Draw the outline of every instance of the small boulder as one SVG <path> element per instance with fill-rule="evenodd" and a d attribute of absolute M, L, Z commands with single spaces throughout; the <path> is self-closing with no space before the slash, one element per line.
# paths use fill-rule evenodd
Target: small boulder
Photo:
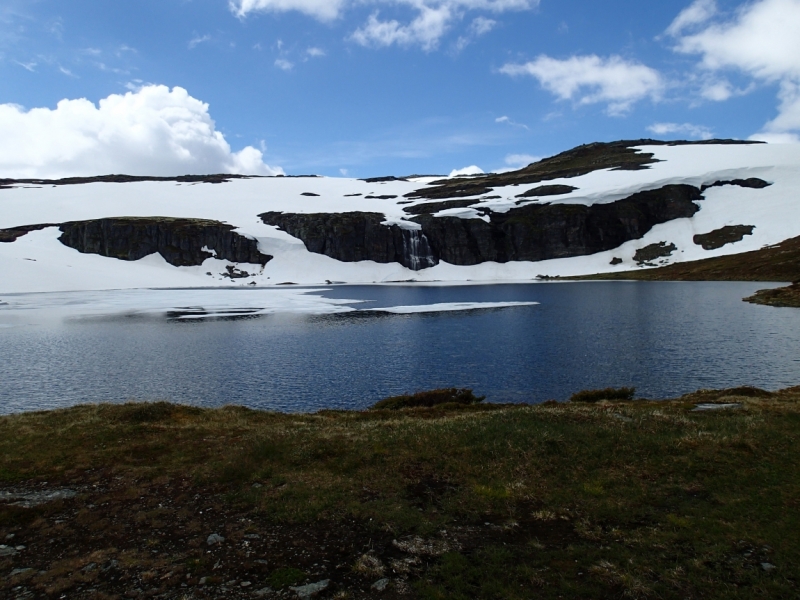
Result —
<path fill-rule="evenodd" d="M 214 533 L 209 535 L 207 539 L 207 544 L 210 546 L 221 544 L 225 541 L 225 538 L 218 534 Z"/>
<path fill-rule="evenodd" d="M 296 593 L 298 598 L 303 599 L 311 598 L 324 591 L 328 588 L 331 580 L 327 579 L 316 583 L 313 583 L 302 586 L 292 587 L 289 588 Z"/>
<path fill-rule="evenodd" d="M 391 580 L 387 578 L 383 578 L 372 584 L 371 589 L 374 591 L 381 593 L 385 591 L 388 587 Z"/>

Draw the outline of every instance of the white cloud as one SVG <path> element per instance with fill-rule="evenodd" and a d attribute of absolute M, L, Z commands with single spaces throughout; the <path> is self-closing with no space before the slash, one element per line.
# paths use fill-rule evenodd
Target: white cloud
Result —
<path fill-rule="evenodd" d="M 201 44 L 207 42 L 211 40 L 211 35 L 204 35 L 202 36 L 196 36 L 188 42 L 188 49 L 192 49 Z"/>
<path fill-rule="evenodd" d="M 328 21 L 336 19 L 345 4 L 345 0 L 230 0 L 229 4 L 231 9 L 238 17 L 242 18 L 253 12 L 280 12 L 297 11 L 323 21 Z"/>
<path fill-rule="evenodd" d="M 32 61 L 27 63 L 25 63 L 18 61 L 14 61 L 16 64 L 27 70 L 31 72 L 35 72 L 35 68 L 37 67 L 37 63 Z"/>
<path fill-rule="evenodd" d="M 705 23 L 717 13 L 717 6 L 715 0 L 696 0 L 691 5 L 682 11 L 674 20 L 665 32 L 669 35 L 674 36 L 680 35 L 685 29 Z"/>
<path fill-rule="evenodd" d="M 285 71 L 289 71 L 293 69 L 294 65 L 291 61 L 283 58 L 279 58 L 275 60 L 274 65 L 278 68 Z"/>
<path fill-rule="evenodd" d="M 476 17 L 470 26 L 470 32 L 476 36 L 481 36 L 490 32 L 497 25 L 497 21 L 483 17 Z"/>
<path fill-rule="evenodd" d="M 524 124 L 515 122 L 507 116 L 502 116 L 495 119 L 495 122 L 501 124 L 507 124 L 514 127 L 517 127 L 529 130 L 528 126 Z"/>
<path fill-rule="evenodd" d="M 730 21 L 709 23 L 697 32 L 678 38 L 675 50 L 682 53 L 700 55 L 700 67 L 712 75 L 724 70 L 737 70 L 749 76 L 758 83 L 780 83 L 778 116 L 766 124 L 759 135 L 774 137 L 800 130 L 800 36 L 800 0 L 757 0 L 742 5 Z M 724 82 L 707 85 L 701 94 L 707 99 L 724 100 L 735 94 L 747 93 L 753 87 L 735 91 Z"/>
<path fill-rule="evenodd" d="M 749 139 L 755 141 L 761 141 L 774 144 L 800 144 L 800 135 L 789 133 L 770 133 L 762 132 L 750 136 Z"/>
<path fill-rule="evenodd" d="M 101 100 L 98 105 L 86 99 L 61 100 L 55 109 L 35 108 L 27 111 L 21 107 L 10 104 L 0 104 L 0 137 L 5 141 L 0 147 L 0 177 L 21 178 L 53 178 L 120 173 L 136 175 L 172 176 L 186 174 L 235 173 L 270 175 L 282 173 L 282 169 L 271 167 L 264 163 L 262 152 L 249 146 L 238 152 L 233 152 L 222 134 L 215 130 L 215 125 L 208 112 L 208 105 L 192 97 L 183 88 L 149 85 L 123 95 L 113 95 Z"/>
<path fill-rule="evenodd" d="M 689 138 L 706 140 L 714 138 L 711 130 L 705 126 L 701 126 L 688 123 L 679 124 L 675 123 L 656 123 L 646 128 L 652 133 L 659 136 L 672 135 L 678 134 L 688 136 Z"/>
<path fill-rule="evenodd" d="M 676 49 L 680 52 L 701 55 L 703 66 L 709 69 L 735 68 L 762 79 L 775 81 L 787 76 L 800 77 L 800 0 L 761 0 L 744 6 L 729 23 L 712 24 L 700 32 L 681 38 Z"/>
<path fill-rule="evenodd" d="M 366 22 L 349 36 L 351 40 L 368 47 L 409 46 L 417 45 L 428 51 L 435 49 L 442 38 L 455 22 L 462 20 L 468 11 L 483 11 L 497 14 L 509 11 L 529 10 L 538 7 L 540 0 L 229 0 L 230 8 L 238 17 L 243 18 L 253 12 L 279 12 L 298 11 L 322 21 L 330 21 L 340 17 L 347 8 L 373 4 L 378 7 L 368 18 Z M 489 32 L 497 24 L 494 20 L 479 16 L 471 21 L 468 29 L 470 37 L 461 37 L 455 45 L 463 48 L 474 38 Z M 379 19 L 379 7 L 407 7 L 416 13 L 409 22 L 401 22 L 395 19 L 383 20 Z"/>
<path fill-rule="evenodd" d="M 453 48 L 456 53 L 463 51 L 466 47 L 476 39 L 488 33 L 497 26 L 497 21 L 483 17 L 478 17 L 472 20 L 472 23 L 469 28 L 468 34 L 463 36 L 459 36 L 454 45 Z"/>
<path fill-rule="evenodd" d="M 595 55 L 577 56 L 562 60 L 543 55 L 533 61 L 523 64 L 506 64 L 499 70 L 503 73 L 512 76 L 528 75 L 537 79 L 544 88 L 563 100 L 573 100 L 581 104 L 607 103 L 609 114 L 616 115 L 624 114 L 636 102 L 649 97 L 653 100 L 658 100 L 665 85 L 659 72 L 640 63 L 628 61 L 618 56 L 612 56 L 605 59 Z"/>
<path fill-rule="evenodd" d="M 451 171 L 449 175 L 450 178 L 461 176 L 465 176 L 478 175 L 484 174 L 484 171 L 476 165 L 472 165 L 461 169 L 456 169 Z"/>
<path fill-rule="evenodd" d="M 397 20 L 383 21 L 379 20 L 377 12 L 370 15 L 366 24 L 352 33 L 352 39 L 361 45 L 374 47 L 389 46 L 396 44 L 402 46 L 419 45 L 426 51 L 433 50 L 438 44 L 439 40 L 445 33 L 453 16 L 451 8 L 447 6 L 432 8 L 421 6 L 419 15 L 408 25 L 401 25 Z"/>
<path fill-rule="evenodd" d="M 310 57 L 314 58 L 326 56 L 326 52 L 322 49 L 317 47 L 310 47 L 306 50 L 306 54 Z"/>

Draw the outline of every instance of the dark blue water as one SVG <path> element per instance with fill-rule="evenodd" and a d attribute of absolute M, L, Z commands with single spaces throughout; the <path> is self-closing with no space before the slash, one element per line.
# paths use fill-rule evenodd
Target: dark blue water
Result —
<path fill-rule="evenodd" d="M 161 317 L 125 317 L 57 322 L 38 326 L 0 329 L 0 412 L 5 413 L 94 402 L 161 399 L 211 407 L 230 403 L 283 411 L 312 411 L 324 408 L 362 408 L 388 395 L 440 387 L 470 387 L 492 401 L 532 402 L 564 398 L 581 389 L 614 386 L 635 386 L 642 397 L 665 398 L 702 388 L 725 387 L 747 384 L 772 389 L 800 384 L 800 310 L 754 306 L 740 300 L 765 284 L 737 283 L 581 282 L 573 283 L 455 287 L 339 287 L 324 293 L 325 297 L 374 299 L 373 307 L 472 301 L 537 301 L 540 305 L 481 311 L 412 315 L 369 314 L 316 316 L 280 315 L 201 321 L 176 321 Z"/>

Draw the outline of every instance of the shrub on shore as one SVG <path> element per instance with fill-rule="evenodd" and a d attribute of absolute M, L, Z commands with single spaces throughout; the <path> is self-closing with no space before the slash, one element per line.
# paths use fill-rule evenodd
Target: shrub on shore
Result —
<path fill-rule="evenodd" d="M 395 410 L 406 408 L 431 407 L 449 404 L 464 405 L 471 405 L 481 403 L 486 396 L 475 396 L 471 389 L 460 388 L 446 388 L 391 397 L 381 400 L 372 406 L 373 411 L 382 409 Z"/>
<path fill-rule="evenodd" d="M 598 390 L 583 390 L 572 395 L 569 400 L 571 402 L 594 403 L 604 400 L 613 401 L 628 401 L 633 400 L 635 392 L 635 388 L 631 387 L 624 387 L 622 388 L 609 388 Z"/>

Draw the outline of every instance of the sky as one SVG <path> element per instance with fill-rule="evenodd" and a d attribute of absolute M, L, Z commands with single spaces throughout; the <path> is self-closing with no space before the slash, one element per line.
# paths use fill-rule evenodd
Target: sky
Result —
<path fill-rule="evenodd" d="M 738 138 L 797 143 L 800 125 L 800 0 L 659 0 L 321 0 L 69 0 L 0 0 L 0 177 L 56 177 L 106 174 L 169 175 L 216 172 L 364 177 L 385 175 L 442 174 L 513 169 L 584 143 L 640 138 L 677 139 Z"/>

